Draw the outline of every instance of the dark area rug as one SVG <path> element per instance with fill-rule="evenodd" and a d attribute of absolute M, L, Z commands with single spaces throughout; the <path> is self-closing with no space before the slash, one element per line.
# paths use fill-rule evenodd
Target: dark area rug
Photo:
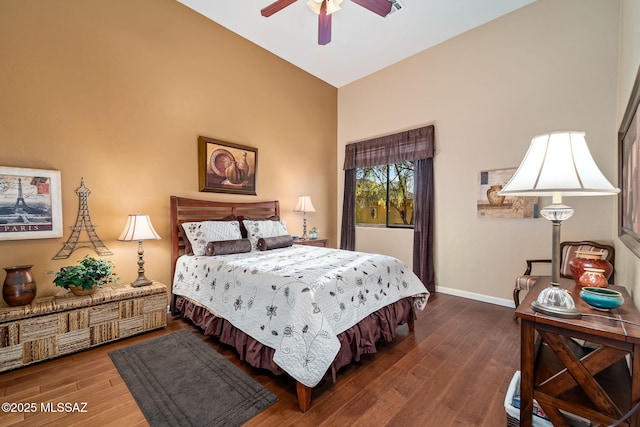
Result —
<path fill-rule="evenodd" d="M 276 396 L 189 331 L 185 329 L 121 349 L 110 352 L 109 355 L 139 406 L 151 426 L 239 426 L 278 400 Z"/>

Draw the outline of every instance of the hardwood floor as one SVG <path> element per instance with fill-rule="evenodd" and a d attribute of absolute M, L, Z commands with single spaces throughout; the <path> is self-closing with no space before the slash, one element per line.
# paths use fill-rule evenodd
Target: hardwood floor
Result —
<path fill-rule="evenodd" d="M 192 325 L 180 319 L 169 319 L 167 328 L 54 360 L 0 374 L 0 402 L 35 403 L 38 409 L 35 413 L 0 413 L 0 426 L 80 426 L 91 425 L 146 426 L 145 419 L 108 356 L 109 351 L 184 328 L 192 331 L 279 396 L 279 401 L 249 421 L 245 426 L 332 426 L 336 425 L 373 426 L 473 426 L 494 427 L 507 425 L 503 401 L 510 379 L 519 365 L 519 323 L 512 319 L 513 309 L 442 294 L 431 295 L 426 311 L 418 313 L 414 333 L 409 333 L 406 326 L 401 326 L 393 343 L 379 347 L 379 352 L 342 371 L 336 383 L 324 383 L 314 390 L 311 410 L 304 414 L 298 411 L 294 381 L 285 376 L 276 377 L 253 369 L 239 362 L 232 350 L 205 337 Z M 86 412 L 40 412 L 40 402 L 86 403 Z"/>

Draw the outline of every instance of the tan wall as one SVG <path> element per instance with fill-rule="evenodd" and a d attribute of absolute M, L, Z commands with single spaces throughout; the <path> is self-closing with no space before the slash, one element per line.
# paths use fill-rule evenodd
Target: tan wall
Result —
<path fill-rule="evenodd" d="M 309 215 L 308 222 L 336 244 L 336 176 L 337 90 L 172 0 L 68 0 L 62 1 L 2 0 L 0 10 L 0 165 L 5 166 L 61 170 L 64 226 L 64 238 L 14 241 L 0 241 L 0 266 L 33 264 L 40 296 L 56 291 L 47 272 L 75 262 L 91 250 L 76 250 L 67 261 L 51 261 L 69 236 L 78 211 L 78 198 L 74 192 L 83 176 L 92 192 L 88 204 L 99 235 L 115 254 L 111 257 L 122 280 L 128 282 L 136 277 L 137 244 L 116 241 L 129 213 L 148 212 L 163 240 L 144 242 L 147 277 L 170 283 L 169 226 L 169 195 L 220 200 L 254 201 L 280 199 L 283 216 L 292 234 L 302 234 L 302 217 L 292 212 L 299 194 L 310 195 L 318 212 Z M 258 148 L 257 196 L 198 193 L 197 142 L 198 134 Z"/>
<path fill-rule="evenodd" d="M 479 171 L 519 166 L 533 136 L 555 130 L 584 130 L 594 159 L 611 182 L 616 182 L 616 102 L 619 2 L 594 0 L 540 0 L 534 3 L 372 75 L 339 89 L 338 165 L 341 170 L 345 143 L 433 123 L 436 130 L 435 184 L 436 206 L 436 281 L 438 285 L 466 294 L 478 294 L 504 303 L 510 301 L 514 277 L 524 271 L 526 258 L 548 258 L 551 251 L 551 224 L 543 219 L 477 219 L 476 200 Z M 614 240 L 614 197 L 574 198 L 564 199 L 577 213 L 562 225 L 563 239 Z M 388 230 L 357 229 L 357 249 L 381 251 L 411 262 L 411 233 Z M 342 193 L 343 174 L 340 173 L 338 194 Z M 541 199 L 542 205 L 550 204 L 550 200 Z"/>
<path fill-rule="evenodd" d="M 618 117 L 617 124 L 620 124 L 628 103 L 631 92 L 640 64 L 640 15 L 640 2 L 633 0 L 622 0 L 621 5 L 620 21 L 621 19 L 620 39 L 619 81 L 618 90 Z M 633 293 L 636 305 L 640 305 L 640 264 L 640 259 L 629 250 L 620 240 L 616 240 L 616 253 L 617 281 L 626 284 Z"/>

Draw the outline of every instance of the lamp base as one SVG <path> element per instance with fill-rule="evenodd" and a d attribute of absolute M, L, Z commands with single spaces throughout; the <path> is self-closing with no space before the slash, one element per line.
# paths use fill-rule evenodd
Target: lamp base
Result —
<path fill-rule="evenodd" d="M 575 308 L 568 308 L 557 306 L 553 306 L 539 303 L 538 301 L 533 301 L 531 304 L 531 308 L 535 311 L 543 314 L 555 317 L 565 318 L 572 319 L 578 319 L 583 315 Z"/>
<path fill-rule="evenodd" d="M 151 285 L 152 281 L 146 278 L 144 274 L 144 260 L 143 255 L 144 251 L 143 250 L 142 242 L 140 239 L 138 249 L 138 276 L 135 281 L 130 284 L 134 287 L 139 287 Z"/>
<path fill-rule="evenodd" d="M 574 300 L 567 290 L 559 286 L 558 283 L 552 280 L 551 284 L 540 292 L 536 300 L 530 304 L 532 309 L 543 314 L 556 317 L 567 318 L 580 318 L 581 314 L 575 306 Z"/>
<path fill-rule="evenodd" d="M 147 286 L 152 284 L 152 281 L 148 279 L 143 275 L 141 276 L 140 276 L 133 282 L 131 284 L 132 287 L 138 287 Z"/>

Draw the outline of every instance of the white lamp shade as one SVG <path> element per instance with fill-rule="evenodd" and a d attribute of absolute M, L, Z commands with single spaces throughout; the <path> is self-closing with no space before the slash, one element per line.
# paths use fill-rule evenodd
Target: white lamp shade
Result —
<path fill-rule="evenodd" d="M 294 212 L 314 212 L 316 211 L 313 205 L 309 196 L 300 196 L 297 203 L 296 208 L 295 206 Z"/>
<path fill-rule="evenodd" d="M 159 240 L 161 238 L 153 227 L 148 215 L 144 214 L 133 214 L 128 216 L 127 222 L 118 240 L 125 241 Z"/>
<path fill-rule="evenodd" d="M 504 195 L 521 196 L 552 196 L 559 193 L 564 196 L 593 196 L 617 194 L 620 190 L 616 188 L 607 180 L 599 169 L 592 157 L 586 142 L 584 132 L 556 132 L 534 137 L 528 150 L 522 162 L 514 175 L 498 194 Z"/>

